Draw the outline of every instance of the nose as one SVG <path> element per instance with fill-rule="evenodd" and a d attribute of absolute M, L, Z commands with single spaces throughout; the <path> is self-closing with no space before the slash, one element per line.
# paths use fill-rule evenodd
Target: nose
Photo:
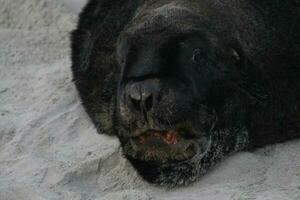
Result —
<path fill-rule="evenodd" d="M 126 85 L 126 92 L 129 105 L 130 103 L 129 108 L 130 107 L 136 111 L 143 112 L 148 112 L 154 107 L 155 107 L 158 101 L 159 91 L 159 85 L 158 81 L 154 80 L 144 80 L 146 81 L 132 82 Z"/>

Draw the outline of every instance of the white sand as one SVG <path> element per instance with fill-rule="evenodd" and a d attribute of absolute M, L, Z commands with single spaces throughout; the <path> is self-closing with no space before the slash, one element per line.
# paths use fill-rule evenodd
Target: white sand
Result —
<path fill-rule="evenodd" d="M 68 9 L 72 12 L 75 13 L 79 13 L 82 9 L 85 4 L 86 4 L 87 0 L 61 0 L 66 7 Z"/>
<path fill-rule="evenodd" d="M 70 66 L 69 31 L 73 29 L 76 17 L 53 0 L 0 0 L 0 200 L 37 200 L 41 199 L 66 200 L 92 200 L 96 199 L 115 200 L 146 200 L 155 199 L 190 200 L 194 199 L 209 200 L 300 200 L 300 141 L 294 141 L 265 148 L 252 153 L 244 152 L 232 156 L 221 163 L 199 181 L 191 186 L 169 190 L 151 186 L 140 179 L 126 160 L 121 157 L 117 140 L 103 135 L 98 135 L 83 109 L 71 80 Z"/>

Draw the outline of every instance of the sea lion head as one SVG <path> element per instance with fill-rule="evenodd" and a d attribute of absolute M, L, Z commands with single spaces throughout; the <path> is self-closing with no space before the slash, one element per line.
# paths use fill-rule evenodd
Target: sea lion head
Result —
<path fill-rule="evenodd" d="M 85 72 L 74 72 L 78 87 L 84 104 L 92 119 L 101 132 L 116 135 L 119 139 L 125 156 L 137 170 L 143 178 L 153 183 L 171 186 L 185 184 L 195 180 L 204 173 L 221 158 L 230 153 L 245 148 L 248 142 L 247 119 L 251 105 L 257 103 L 258 98 L 255 94 L 259 76 L 248 61 L 238 32 L 233 23 L 229 23 L 230 15 L 222 12 L 215 6 L 196 1 L 145 1 L 137 3 L 130 16 L 123 23 L 114 18 L 110 23 L 118 23 L 115 28 L 114 37 L 110 40 L 103 37 L 108 35 L 102 26 L 102 35 L 98 33 L 98 39 L 92 47 L 92 53 L 88 59 L 80 62 L 90 65 Z M 108 30 L 113 31 L 112 25 L 107 24 Z M 92 30 L 89 38 L 93 38 Z"/>

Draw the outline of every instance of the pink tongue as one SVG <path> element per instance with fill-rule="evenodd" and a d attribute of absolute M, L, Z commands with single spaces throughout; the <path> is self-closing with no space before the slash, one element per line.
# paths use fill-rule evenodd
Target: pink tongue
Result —
<path fill-rule="evenodd" d="M 177 137 L 175 133 L 170 131 L 167 133 L 166 134 L 163 138 L 163 139 L 166 143 L 170 145 L 174 145 L 177 144 L 178 140 L 177 142 Z"/>
<path fill-rule="evenodd" d="M 168 132 L 164 134 L 160 133 L 157 132 L 153 134 L 153 136 L 159 138 L 169 145 L 174 145 L 178 143 L 176 133 L 171 131 Z M 145 144 L 147 139 L 148 138 L 144 136 L 140 136 L 139 139 L 139 143 L 141 144 Z"/>

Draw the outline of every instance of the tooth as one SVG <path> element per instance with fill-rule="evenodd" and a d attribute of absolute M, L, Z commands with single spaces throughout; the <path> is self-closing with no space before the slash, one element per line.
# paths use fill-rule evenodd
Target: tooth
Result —
<path fill-rule="evenodd" d="M 142 136 L 140 136 L 139 139 L 139 143 L 141 144 L 145 144 L 145 138 Z"/>
<path fill-rule="evenodd" d="M 177 140 L 176 135 L 173 135 L 172 142 L 173 145 L 177 144 L 178 141 Z"/>

